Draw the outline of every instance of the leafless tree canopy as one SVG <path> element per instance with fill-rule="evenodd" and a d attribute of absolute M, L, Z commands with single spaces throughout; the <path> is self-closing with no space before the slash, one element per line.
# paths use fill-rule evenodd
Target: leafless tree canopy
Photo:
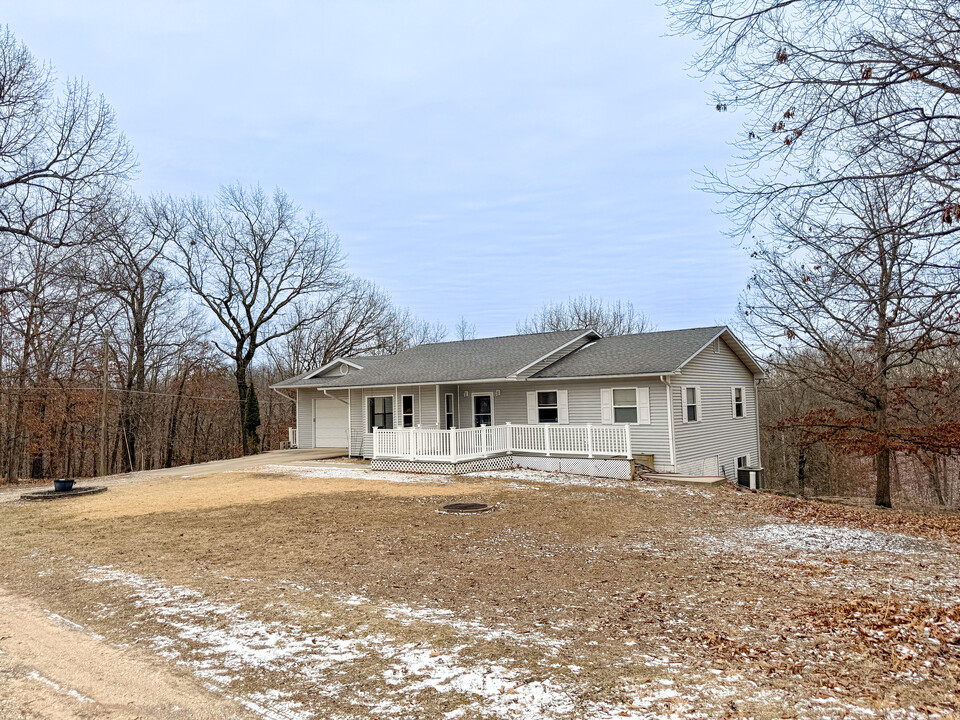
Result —
<path fill-rule="evenodd" d="M 280 189 L 268 196 L 261 188 L 223 187 L 215 203 L 196 198 L 169 212 L 170 217 L 182 216 L 182 221 L 169 227 L 176 252 L 173 259 L 182 271 L 191 290 L 225 331 L 225 340 L 214 339 L 214 345 L 233 362 L 241 417 L 246 415 L 249 390 L 248 372 L 259 348 L 323 318 L 303 310 L 321 295 L 338 292 L 343 282 L 343 256 L 337 239 L 316 216 L 303 214 Z M 256 440 L 251 432 L 242 432 L 245 451 L 254 452 Z"/>
<path fill-rule="evenodd" d="M 593 329 L 602 336 L 611 336 L 646 332 L 655 329 L 645 314 L 635 309 L 634 305 L 628 301 L 605 302 L 599 298 L 580 296 L 563 302 L 546 304 L 537 312 L 517 324 L 516 329 L 518 333 L 548 332 L 575 329 Z"/>
<path fill-rule="evenodd" d="M 41 244 L 56 247 L 94 242 L 100 236 L 99 215 L 109 204 L 115 192 L 132 170 L 134 157 L 125 139 L 117 130 L 113 111 L 102 97 L 95 96 L 87 85 L 78 81 L 68 82 L 61 93 L 50 69 L 39 63 L 7 28 L 0 31 L 0 238 L 5 255 L 20 243 Z M 8 277 L 0 290 L 8 291 L 21 288 L 13 277 Z"/>
<path fill-rule="evenodd" d="M 738 143 L 742 159 L 730 173 L 712 175 L 710 185 L 730 197 L 736 233 L 748 232 L 756 219 L 771 211 L 773 202 L 788 201 L 806 209 L 845 182 L 912 178 L 916 203 L 926 217 L 941 217 L 948 233 L 956 229 L 960 136 L 960 68 L 956 61 L 960 47 L 960 16 L 957 4 L 946 0 L 895 2 L 866 0 L 668 0 L 678 30 L 699 36 L 705 48 L 696 60 L 699 68 L 721 83 L 715 101 L 718 110 L 744 110 L 744 129 Z M 865 166 L 859 160 L 867 154 L 875 161 Z"/>

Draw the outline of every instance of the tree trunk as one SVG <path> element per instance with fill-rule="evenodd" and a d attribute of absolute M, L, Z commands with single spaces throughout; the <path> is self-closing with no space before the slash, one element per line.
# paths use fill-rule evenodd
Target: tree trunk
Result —
<path fill-rule="evenodd" d="M 798 454 L 798 472 L 797 476 L 798 488 L 797 498 L 801 498 L 805 497 L 805 468 L 806 462 L 805 449 L 801 447 Z"/>
<path fill-rule="evenodd" d="M 883 448 L 875 455 L 876 483 L 875 505 L 888 508 L 892 507 L 891 498 L 891 451 L 887 448 Z"/>

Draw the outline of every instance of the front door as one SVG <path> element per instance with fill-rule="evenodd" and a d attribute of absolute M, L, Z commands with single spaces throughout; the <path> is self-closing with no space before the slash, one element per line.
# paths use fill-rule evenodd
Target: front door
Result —
<path fill-rule="evenodd" d="M 493 425 L 493 400 L 491 394 L 477 394 L 473 396 L 474 414 L 474 427 L 489 426 Z"/>

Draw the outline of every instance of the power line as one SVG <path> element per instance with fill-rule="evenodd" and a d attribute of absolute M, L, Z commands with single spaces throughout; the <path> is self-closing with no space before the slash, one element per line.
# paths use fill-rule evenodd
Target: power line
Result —
<path fill-rule="evenodd" d="M 133 390 L 108 386 L 107 390 L 112 392 L 138 394 L 168 397 L 178 397 L 186 399 L 212 401 L 230 403 L 240 403 L 237 398 L 232 399 L 204 396 L 195 396 L 176 393 Z M 22 388 L 8 388 L 0 387 L 0 393 L 21 393 L 47 391 L 78 392 L 102 392 L 103 388 L 89 387 L 35 386 Z"/>

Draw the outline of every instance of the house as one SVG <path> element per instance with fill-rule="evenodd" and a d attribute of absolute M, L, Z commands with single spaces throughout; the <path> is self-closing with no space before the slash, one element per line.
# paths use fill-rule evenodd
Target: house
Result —
<path fill-rule="evenodd" d="M 437 472 L 460 472 L 521 466 L 611 477 L 630 477 L 637 461 L 662 472 L 735 477 L 737 467 L 760 464 L 757 383 L 763 372 L 755 358 L 728 328 L 720 326 L 607 337 L 581 330 L 519 335 L 420 345 L 393 355 L 337 358 L 324 366 L 271 386 L 296 401 L 296 443 L 299 448 L 324 447 L 345 448 L 351 456 L 370 458 L 375 468 Z"/>

